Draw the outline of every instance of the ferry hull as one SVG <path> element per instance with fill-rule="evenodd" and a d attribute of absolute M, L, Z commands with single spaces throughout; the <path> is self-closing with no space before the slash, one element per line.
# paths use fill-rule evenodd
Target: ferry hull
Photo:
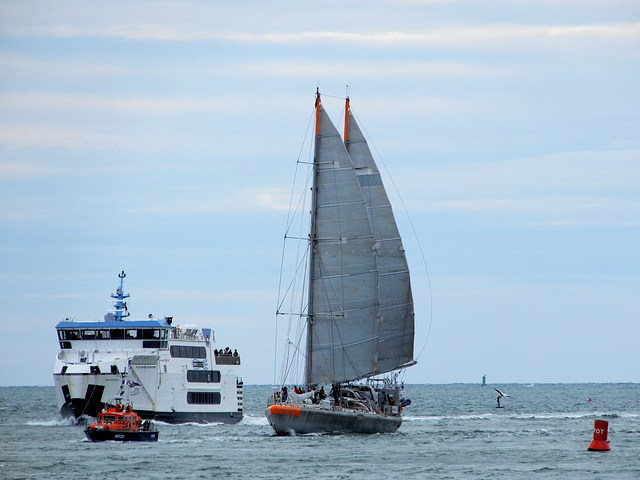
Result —
<path fill-rule="evenodd" d="M 170 424 L 197 423 L 205 424 L 208 423 L 216 423 L 235 424 L 241 421 L 243 417 L 243 412 L 167 412 L 138 410 L 139 416 L 146 420 L 153 420 Z M 65 403 L 60 409 L 60 413 L 63 418 L 72 418 L 77 419 L 83 416 L 96 417 L 98 413 L 104 409 L 106 405 L 105 403 L 87 405 L 84 399 L 72 399 L 70 404 Z"/>
<path fill-rule="evenodd" d="M 402 416 L 388 416 L 379 414 L 348 411 L 329 410 L 305 405 L 293 406 L 270 405 L 266 411 L 266 417 L 277 435 L 285 435 L 315 433 L 360 433 L 364 434 L 385 433 L 395 433 L 402 424 Z"/>
<path fill-rule="evenodd" d="M 165 412 L 136 410 L 141 418 L 151 420 L 172 424 L 193 423 L 216 423 L 235 424 L 241 421 L 243 417 L 243 412 Z"/>
<path fill-rule="evenodd" d="M 106 403 L 115 397 L 119 393 L 120 376 L 104 375 L 100 376 L 64 375 L 59 374 L 54 376 L 61 417 L 78 419 L 84 416 L 94 417 L 106 407 Z M 146 420 L 155 420 L 170 424 L 193 423 L 216 423 L 235 424 L 241 421 L 243 417 L 243 411 L 171 411 L 147 410 L 140 408 L 133 402 L 136 410 L 140 417 Z"/>

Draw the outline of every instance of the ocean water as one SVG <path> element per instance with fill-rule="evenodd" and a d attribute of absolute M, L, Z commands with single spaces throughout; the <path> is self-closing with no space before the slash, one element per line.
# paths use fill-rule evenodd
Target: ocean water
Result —
<path fill-rule="evenodd" d="M 273 390 L 266 386 L 245 386 L 245 418 L 237 425 L 159 425 L 160 437 L 158 443 L 93 443 L 86 440 L 81 427 L 62 420 L 58 415 L 53 387 L 0 387 L 0 479 L 101 479 L 111 478 L 152 479 L 284 479 L 288 478 L 377 479 L 640 479 L 640 384 L 525 384 L 494 385 L 513 397 L 502 399 L 503 409 L 496 409 L 496 394 L 492 385 L 453 384 L 449 385 L 407 385 L 403 395 L 413 401 L 405 410 L 404 422 L 397 434 L 373 435 L 307 435 L 291 437 L 275 437 L 264 416 L 266 400 Z M 596 418 L 609 421 L 610 452 L 587 452 Z"/>

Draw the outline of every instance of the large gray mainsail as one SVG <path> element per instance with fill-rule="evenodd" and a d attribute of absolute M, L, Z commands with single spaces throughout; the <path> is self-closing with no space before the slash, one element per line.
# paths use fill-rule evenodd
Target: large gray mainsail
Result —
<path fill-rule="evenodd" d="M 408 268 L 395 220 L 377 168 L 358 126 L 350 115 L 347 147 L 322 106 L 318 105 L 313 187 L 314 205 L 312 211 L 306 381 L 309 385 L 350 381 L 397 369 L 411 362 L 413 358 L 414 315 Z"/>
<path fill-rule="evenodd" d="M 377 276 L 373 235 L 363 195 L 352 163 L 339 134 L 321 105 L 319 105 L 313 184 L 314 201 L 311 231 L 311 272 L 307 345 L 307 384 L 347 381 L 368 376 L 374 367 L 378 338 L 377 311 L 378 299 Z"/>
<path fill-rule="evenodd" d="M 346 147 L 355 169 L 365 199 L 374 236 L 378 277 L 379 299 L 379 339 L 376 370 L 381 373 L 391 371 L 413 361 L 414 329 L 414 311 L 409 271 L 404 250 L 391 205 L 382 182 L 380 174 L 367 143 L 351 111 L 347 99 L 345 138 Z"/>

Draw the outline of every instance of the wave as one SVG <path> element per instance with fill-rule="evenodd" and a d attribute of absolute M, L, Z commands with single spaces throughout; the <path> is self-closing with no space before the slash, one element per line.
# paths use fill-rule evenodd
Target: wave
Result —
<path fill-rule="evenodd" d="M 622 412 L 618 413 L 592 412 L 556 412 L 552 413 L 516 413 L 504 415 L 494 413 L 454 415 L 411 416 L 403 416 L 403 422 L 427 422 L 450 421 L 454 420 L 467 421 L 499 419 L 507 418 L 517 420 L 571 419 L 594 418 L 616 419 L 617 418 L 639 418 L 640 414 Z"/>
<path fill-rule="evenodd" d="M 162 421 L 157 420 L 153 420 L 154 424 L 170 427 L 179 427 L 190 426 L 204 428 L 208 428 L 214 426 L 219 426 L 226 424 L 223 422 L 216 422 L 202 423 L 196 422 L 174 423 L 170 423 Z"/>
<path fill-rule="evenodd" d="M 455 415 L 433 416 L 403 416 L 403 421 L 408 422 L 433 421 L 452 420 L 482 420 L 489 419 L 495 415 L 490 413 L 486 413 L 484 414 L 475 414 Z"/>
<path fill-rule="evenodd" d="M 66 418 L 60 418 L 47 421 L 40 421 L 36 420 L 28 421 L 25 423 L 30 426 L 58 427 L 59 426 L 76 426 L 77 424 L 73 418 L 68 417 Z"/>
<path fill-rule="evenodd" d="M 269 425 L 267 420 L 265 416 L 244 415 L 242 420 L 239 422 L 241 425 L 254 426 L 262 426 Z"/>

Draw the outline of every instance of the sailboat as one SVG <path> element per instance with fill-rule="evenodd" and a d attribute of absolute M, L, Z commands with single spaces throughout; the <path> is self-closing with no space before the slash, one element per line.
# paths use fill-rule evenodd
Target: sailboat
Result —
<path fill-rule="evenodd" d="M 315 110 L 315 138 L 312 173 L 310 230 L 307 242 L 307 281 L 306 304 L 299 316 L 305 324 L 304 381 L 301 387 L 286 386 L 286 378 L 269 399 L 265 416 L 277 435 L 338 432 L 353 433 L 394 433 L 402 424 L 402 409 L 411 402 L 401 396 L 403 385 L 397 382 L 400 371 L 414 364 L 414 310 L 409 271 L 402 242 L 380 174 L 364 136 L 351 111 L 349 98 L 346 99 L 344 139 L 340 135 L 322 105 L 320 93 L 316 91 Z"/>

